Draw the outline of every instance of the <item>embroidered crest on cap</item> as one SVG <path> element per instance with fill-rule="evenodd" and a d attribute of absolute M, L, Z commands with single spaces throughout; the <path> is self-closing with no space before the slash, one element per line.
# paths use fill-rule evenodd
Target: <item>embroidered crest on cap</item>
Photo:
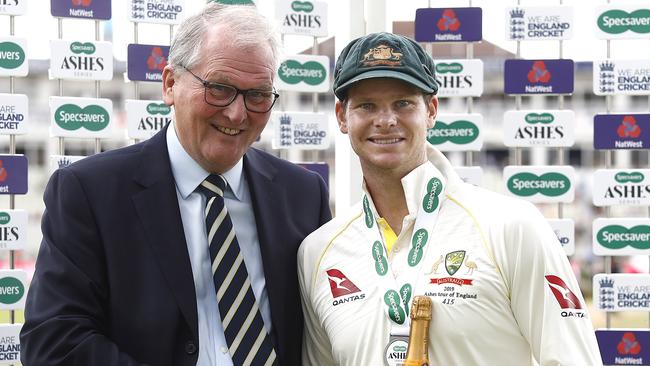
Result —
<path fill-rule="evenodd" d="M 403 54 L 399 52 L 394 51 L 392 47 L 382 44 L 375 47 L 370 48 L 361 61 L 361 66 L 368 67 L 383 65 L 388 66 L 402 66 L 402 58 Z"/>

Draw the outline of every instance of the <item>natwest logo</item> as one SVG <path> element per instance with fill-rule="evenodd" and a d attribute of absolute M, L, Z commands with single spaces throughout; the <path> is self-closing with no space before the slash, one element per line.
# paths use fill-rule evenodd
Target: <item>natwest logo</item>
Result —
<path fill-rule="evenodd" d="M 72 5 L 76 7 L 82 6 L 83 7 L 88 7 L 91 5 L 92 1 L 93 0 L 72 0 Z"/>
<path fill-rule="evenodd" d="M 7 178 L 8 176 L 8 172 L 6 168 L 4 166 L 3 160 L 0 160 L 0 182 L 4 182 Z"/>
<path fill-rule="evenodd" d="M 617 352 L 621 355 L 638 355 L 641 351 L 641 345 L 637 340 L 635 334 L 632 332 L 625 332 L 621 340 L 617 346 Z"/>
<path fill-rule="evenodd" d="M 340 270 L 336 269 L 331 269 L 326 271 L 328 278 L 333 298 L 339 297 L 352 294 L 360 291 L 358 287 L 343 274 Z"/>
<path fill-rule="evenodd" d="M 445 9 L 443 12 L 442 17 L 438 20 L 437 25 L 438 29 L 442 31 L 450 31 L 455 32 L 459 29 L 461 24 L 455 13 L 453 9 Z"/>
<path fill-rule="evenodd" d="M 528 80 L 532 83 L 548 83 L 551 78 L 551 73 L 547 69 L 544 61 L 535 61 L 531 69 L 527 74 Z"/>
<path fill-rule="evenodd" d="M 637 122 L 634 116 L 625 116 L 617 129 L 617 133 L 619 137 L 624 138 L 638 138 L 641 133 L 641 128 L 637 124 Z"/>
<path fill-rule="evenodd" d="M 164 55 L 161 47 L 152 47 L 151 53 L 147 59 L 147 65 L 150 70 L 158 70 L 162 71 L 167 64 L 167 60 Z"/>

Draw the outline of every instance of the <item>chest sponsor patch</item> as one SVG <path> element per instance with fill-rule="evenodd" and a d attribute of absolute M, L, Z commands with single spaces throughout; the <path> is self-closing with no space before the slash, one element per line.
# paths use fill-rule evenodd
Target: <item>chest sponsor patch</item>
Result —
<path fill-rule="evenodd" d="M 330 269 L 326 271 L 327 274 L 331 292 L 334 299 L 333 304 L 335 306 L 341 304 L 363 299 L 365 295 L 344 273 L 337 269 Z"/>

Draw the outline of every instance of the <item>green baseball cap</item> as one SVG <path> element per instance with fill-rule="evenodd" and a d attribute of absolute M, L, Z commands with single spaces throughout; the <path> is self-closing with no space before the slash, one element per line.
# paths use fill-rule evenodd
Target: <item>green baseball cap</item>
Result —
<path fill-rule="evenodd" d="M 433 60 L 430 55 L 426 53 L 418 43 L 407 37 L 390 33 L 382 32 L 367 35 L 351 41 L 342 51 L 337 61 L 334 72 L 334 82 L 333 86 L 334 92 L 339 100 L 344 100 L 348 88 L 358 81 L 373 78 L 393 78 L 401 80 L 421 89 L 424 93 L 436 94 L 438 90 L 438 84 L 435 79 L 435 68 Z"/>

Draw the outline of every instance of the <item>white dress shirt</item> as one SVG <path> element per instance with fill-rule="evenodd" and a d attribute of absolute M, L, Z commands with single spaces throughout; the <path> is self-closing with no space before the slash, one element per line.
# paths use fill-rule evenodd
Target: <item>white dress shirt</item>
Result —
<path fill-rule="evenodd" d="M 209 174 L 183 148 L 177 136 L 172 122 L 168 128 L 166 137 L 173 176 L 175 181 L 182 222 L 192 269 L 197 300 L 199 351 L 197 366 L 233 365 L 228 349 L 220 316 L 212 274 L 204 215 L 206 201 L 203 195 L 195 191 L 198 186 Z M 224 191 L 225 204 L 230 215 L 255 297 L 258 303 L 266 329 L 271 332 L 271 317 L 269 300 L 265 285 L 262 259 L 249 187 L 243 172 L 243 158 L 232 169 L 222 174 L 228 183 L 228 188 Z"/>

